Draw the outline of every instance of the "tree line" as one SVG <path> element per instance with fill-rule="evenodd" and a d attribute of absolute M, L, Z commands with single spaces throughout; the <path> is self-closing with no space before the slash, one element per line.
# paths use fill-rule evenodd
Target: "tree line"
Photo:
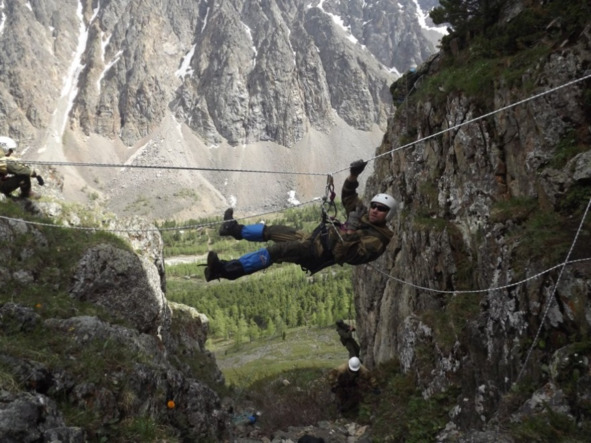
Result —
<path fill-rule="evenodd" d="M 470 56 L 496 57 L 514 54 L 524 49 L 547 44 L 546 38 L 556 39 L 556 33 L 563 39 L 571 39 L 580 34 L 588 24 L 588 18 L 591 13 L 591 4 L 587 1 L 576 1 L 548 0 L 536 2 L 526 2 L 522 8 L 516 8 L 516 2 L 508 0 L 439 0 L 439 6 L 432 9 L 429 15 L 435 24 L 448 24 L 448 34 L 442 38 L 441 45 L 446 52 L 452 52 L 452 41 L 457 51 L 470 48 Z M 555 26 L 548 27 L 553 22 Z"/>
<path fill-rule="evenodd" d="M 351 318 L 354 314 L 354 308 L 350 267 L 339 268 L 308 277 L 297 265 L 286 264 L 277 269 L 246 277 L 237 282 L 215 282 L 206 284 L 197 277 L 187 280 L 174 279 L 168 282 L 167 297 L 171 300 L 188 305 L 207 315 L 210 320 L 210 338 L 232 339 L 237 342 L 248 341 L 283 333 L 286 329 L 304 326 L 329 326 L 341 318 Z"/>

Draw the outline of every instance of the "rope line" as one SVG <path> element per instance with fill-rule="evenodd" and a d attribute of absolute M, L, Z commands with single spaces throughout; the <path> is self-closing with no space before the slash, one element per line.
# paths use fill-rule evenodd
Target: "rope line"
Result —
<path fill-rule="evenodd" d="M 329 173 L 315 172 L 279 171 L 244 169 L 212 168 L 200 167 L 178 166 L 150 165 L 121 164 L 105 163 L 65 162 L 40 161 L 20 159 L 7 159 L 7 161 L 11 161 L 34 165 L 71 166 L 91 167 L 120 168 L 159 169 L 219 172 L 237 172 L 267 174 L 290 175 L 322 176 L 333 175 L 348 170 L 349 166 Z M 424 137 L 368 159 L 367 162 L 372 161 L 398 151 L 406 149 L 420 143 L 439 136 L 467 125 L 489 117 L 499 113 L 573 85 L 591 78 L 591 74 L 587 74 L 582 77 L 572 80 L 563 84 L 531 96 L 495 110 L 460 123 L 430 135 Z"/>
<path fill-rule="evenodd" d="M 426 141 L 462 127 L 494 115 L 525 103 L 536 99 L 590 78 L 591 78 L 591 74 L 587 74 L 587 75 L 542 92 L 513 103 L 477 117 L 468 120 L 427 136 L 373 157 L 366 161 L 372 161 L 385 156 L 410 147 L 422 142 Z M 336 174 L 348 170 L 348 167 L 333 172 L 332 174 Z"/>
<path fill-rule="evenodd" d="M 497 287 L 492 287 L 484 289 L 472 290 L 443 290 L 435 289 L 418 285 L 412 283 L 393 276 L 370 263 L 365 265 L 371 267 L 377 272 L 387 277 L 388 279 L 396 281 L 404 285 L 412 287 L 419 290 L 443 294 L 451 294 L 455 295 L 460 294 L 466 294 L 485 293 L 503 290 L 522 285 L 530 281 L 538 278 L 558 268 L 577 263 L 591 260 L 591 256 L 587 258 L 577 259 L 564 262 L 547 269 L 520 281 Z"/>
<path fill-rule="evenodd" d="M 515 385 L 519 382 L 536 344 L 538 340 L 550 309 L 555 299 L 555 295 L 565 267 L 571 255 L 579 235 L 583 228 L 583 224 L 591 206 L 591 199 L 590 199 L 587 206 L 574 239 L 568 252 L 565 261 L 564 266 L 561 267 L 560 272 L 554 284 L 553 290 L 548 295 L 546 299 L 546 307 L 540 322 L 538 329 L 526 356 L 516 380 Z"/>
<path fill-rule="evenodd" d="M 54 228 L 69 229 L 85 231 L 102 232 L 153 232 L 190 230 L 195 229 L 200 229 L 220 224 L 220 221 L 215 221 L 197 224 L 169 227 L 162 227 L 135 229 L 136 228 L 112 228 L 83 226 L 67 225 L 60 225 L 14 218 L 0 215 L 0 218 L 12 222 L 18 222 L 30 225 Z M 307 201 L 293 205 L 289 208 L 275 209 L 260 213 L 239 218 L 233 218 L 238 221 L 256 218 L 285 211 L 287 209 L 301 207 L 321 200 L 320 196 Z"/>
<path fill-rule="evenodd" d="M 215 168 L 165 165 L 148 165 L 126 164 L 104 163 L 69 162 L 47 161 L 41 161 L 21 159 L 12 159 L 6 158 L 7 162 L 21 163 L 33 165 L 68 166 L 97 167 L 106 168 L 155 169 L 178 170 L 199 171 L 222 172 L 234 172 L 283 175 L 326 176 L 326 173 L 287 171 L 275 171 L 247 169 Z"/>
<path fill-rule="evenodd" d="M 591 260 L 591 257 L 573 260 L 568 260 L 520 281 L 501 286 L 475 290 L 454 290 L 448 291 L 431 288 L 418 285 L 393 276 L 371 263 L 364 265 L 372 268 L 377 272 L 385 276 L 390 279 L 419 290 L 443 294 L 465 294 L 484 293 L 516 287 L 538 278 L 558 268 L 586 261 Z M 30 225 L 54 228 L 68 229 L 97 232 L 149 232 L 179 230 L 200 229 L 220 224 L 219 220 L 212 222 L 194 225 L 186 225 L 179 227 L 144 229 L 122 228 L 108 228 L 94 227 L 72 226 L 65 226 L 48 223 L 24 220 L 0 215 L 0 218 L 8 221 L 24 223 Z M 278 212 L 272 210 L 265 213 L 239 218 L 235 218 L 236 221 L 258 217 Z M 299 204 L 301 206 L 315 202 L 319 200 L 319 198 Z M 580 227 L 572 246 L 573 248 L 581 229 Z"/>
<path fill-rule="evenodd" d="M 579 78 L 498 109 L 458 124 L 371 158 L 366 161 L 371 161 L 392 153 L 408 148 L 414 145 L 480 120 L 559 90 L 590 78 L 591 73 Z M 213 168 L 187 167 L 143 165 L 128 165 L 89 163 L 25 161 L 19 160 L 30 164 L 58 165 L 87 166 L 156 169 L 171 169 L 198 170 L 228 172 L 241 172 L 308 175 L 327 176 L 331 177 L 336 173 L 348 170 L 349 167 L 341 169 L 329 174 L 279 171 L 248 170 Z M 566 264 L 566 262 L 520 282 L 499 287 L 480 290 L 456 291 L 442 291 L 413 284 L 389 275 L 372 264 L 368 265 L 380 273 L 403 284 L 425 291 L 453 294 L 486 292 L 494 290 L 503 290 L 525 282 Z M 155 231 L 183 230 L 204 228 L 219 223 L 212 222 L 199 225 L 187 225 L 179 227 L 144 229 L 144 232 Z M 137 232 L 143 230 L 118 228 L 110 229 L 104 229 L 93 227 L 70 226 L 69 228 L 82 230 L 95 231 L 100 230 L 114 232 Z M 31 222 L 0 216 L 0 218 L 51 227 L 59 226 L 47 223 Z M 255 215 L 244 217 L 249 219 L 282 211 L 280 210 L 272 210 Z M 293 206 L 296 207 L 320 200 L 318 197 L 305 203 Z"/>

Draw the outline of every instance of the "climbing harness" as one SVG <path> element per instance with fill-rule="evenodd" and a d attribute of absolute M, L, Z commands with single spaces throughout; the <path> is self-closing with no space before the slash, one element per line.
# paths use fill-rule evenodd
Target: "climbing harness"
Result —
<path fill-rule="evenodd" d="M 315 260 L 311 260 L 305 263 L 300 263 L 301 269 L 312 275 L 325 268 L 334 265 L 336 262 L 332 253 L 332 249 L 330 243 L 330 236 L 328 228 L 328 224 L 332 225 L 341 243 L 343 240 L 339 232 L 340 222 L 336 219 L 338 212 L 335 201 L 334 180 L 332 175 L 328 174 L 323 202 L 321 206 L 322 214 L 322 219 L 320 223 L 311 234 L 310 239 L 310 246 L 313 256 L 317 239 L 319 239 L 323 251 L 322 256 Z"/>
<path fill-rule="evenodd" d="M 326 228 L 327 222 L 334 226 L 333 227 L 338 236 L 341 243 L 343 240 L 340 234 L 338 227 L 340 223 L 337 219 L 338 212 L 335 201 L 334 201 L 336 194 L 334 190 L 334 180 L 332 174 L 327 174 L 327 183 L 322 205 L 322 221 L 320 226 L 323 234 L 325 234 L 328 238 L 328 233 Z M 330 210 L 335 211 L 333 216 L 328 215 Z"/>
<path fill-rule="evenodd" d="M 337 211 L 336 205 L 334 201 L 336 194 L 334 190 L 334 180 L 332 175 L 328 173 L 327 178 L 327 182 L 325 190 L 325 194 L 323 198 L 323 202 L 321 207 L 322 211 L 322 218 L 324 223 L 327 219 L 329 210 L 334 210 L 334 216 L 336 219 Z"/>

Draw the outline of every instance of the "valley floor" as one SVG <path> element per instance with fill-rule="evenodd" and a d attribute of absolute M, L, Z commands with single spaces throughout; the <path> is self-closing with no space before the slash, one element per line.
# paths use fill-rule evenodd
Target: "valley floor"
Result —
<path fill-rule="evenodd" d="M 347 419 L 339 418 L 301 425 L 275 429 L 266 419 L 264 409 L 260 410 L 252 399 L 255 394 L 249 392 L 249 386 L 261 379 L 270 380 L 269 383 L 281 383 L 287 387 L 299 381 L 292 378 L 292 370 L 298 368 L 316 368 L 325 373 L 349 359 L 346 348 L 341 344 L 335 327 L 316 328 L 316 327 L 292 329 L 271 339 L 262 339 L 237 346 L 233 343 L 213 340 L 208 341 L 208 347 L 216 356 L 217 364 L 224 374 L 227 384 L 235 386 L 239 393 L 234 401 L 235 423 L 233 430 L 232 441 L 241 443 L 256 442 L 296 442 L 303 436 L 307 435 L 324 439 L 325 443 L 358 442 L 370 442 L 370 426 L 362 425 Z M 262 414 L 254 424 L 240 424 L 241 416 L 258 411 Z M 328 383 L 318 388 L 326 390 L 326 399 L 334 400 L 330 396 Z M 336 408 L 334 403 L 323 405 L 327 409 Z M 272 409 L 275 405 L 263 405 Z"/>

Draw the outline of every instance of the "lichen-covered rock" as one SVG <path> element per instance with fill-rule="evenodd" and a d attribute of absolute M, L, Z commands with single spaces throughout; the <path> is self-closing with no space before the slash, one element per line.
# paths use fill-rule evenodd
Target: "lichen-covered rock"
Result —
<path fill-rule="evenodd" d="M 107 324 L 95 317 L 75 317 L 63 320 L 53 319 L 46 320 L 45 325 L 54 333 L 67 334 L 77 345 L 70 347 L 72 354 L 78 354 L 84 348 L 97 349 L 96 359 L 112 360 L 111 354 L 121 352 L 134 357 L 135 363 L 132 371 L 123 366 L 113 368 L 101 376 L 107 378 L 107 383 L 100 383 L 79 379 L 72 385 L 65 385 L 67 391 L 57 392 L 57 386 L 53 387 L 54 393 L 67 396 L 71 404 L 80 408 L 93 410 L 106 423 L 119 421 L 123 417 L 135 411 L 145 411 L 149 416 L 163 420 L 169 399 L 175 402 L 174 413 L 164 420 L 179 424 L 184 432 L 197 438 L 217 438 L 224 433 L 226 416 L 216 393 L 204 383 L 186 373 L 174 368 L 168 361 L 168 351 L 158 337 L 120 326 Z"/>
<path fill-rule="evenodd" d="M 69 221 L 93 218 L 62 206 L 56 213 L 55 226 L 38 226 L 38 221 L 10 220 L 0 219 L 0 236 L 7 254 L 0 271 L 3 298 L 0 302 L 0 334 L 12 344 L 0 350 L 2 389 L 0 396 L 0 441 L 61 441 L 74 443 L 102 438 L 111 434 L 114 424 L 119 427 L 143 420 L 194 441 L 222 441 L 226 433 L 226 412 L 222 409 L 218 395 L 212 388 L 223 385 L 224 380 L 212 354 L 205 349 L 208 329 L 208 318 L 189 307 L 173 303 L 175 318 L 163 291 L 165 287 L 161 235 L 151 224 L 138 218 L 112 221 L 99 211 L 93 215 L 106 230 L 118 234 L 124 241 L 102 236 L 103 242 L 83 244 L 85 236 L 76 237 L 80 244 L 60 244 L 68 234 L 55 236 L 47 230 L 77 229 L 78 222 L 71 226 Z M 82 410 L 94 417 L 92 426 L 84 429 L 66 426 L 65 420 L 72 420 L 71 408 Z M 101 317 L 78 314 L 79 309 L 100 313 Z M 68 265 L 60 269 L 59 253 L 68 258 Z M 30 350 L 37 341 L 40 349 Z"/>
<path fill-rule="evenodd" d="M 591 354 L 585 345 L 579 352 L 580 367 L 571 363 L 560 370 L 565 352 L 572 363 L 572 350 L 562 349 L 567 342 L 584 342 L 591 326 L 591 279 L 589 217 L 583 219 L 590 195 L 588 102 L 585 82 L 575 82 L 552 93 L 528 100 L 524 99 L 584 77 L 591 56 L 587 35 L 541 59 L 523 74 L 522 81 L 532 86 L 526 93 L 497 78 L 492 88 L 474 97 L 458 91 L 424 94 L 393 118 L 377 155 L 396 150 L 392 155 L 378 159 L 366 193 L 389 192 L 403 203 L 403 209 L 393 223 L 395 234 L 383 258 L 355 270 L 357 326 L 364 362 L 370 366 L 398 359 L 404 371 L 415 373 L 418 389 L 428 398 L 452 385 L 462 387 L 452 421 L 461 432 L 490 425 L 504 396 L 523 378 L 543 384 L 549 374 L 561 373 L 560 391 L 568 378 L 580 381 L 584 395 L 562 397 L 560 413 L 572 414 L 589 396 L 583 373 Z M 434 60 L 421 69 L 422 81 L 414 83 L 418 95 L 431 76 L 435 79 L 442 65 L 441 60 Z M 427 138 L 405 149 L 400 149 L 415 132 L 417 139 Z M 488 118 L 477 119 L 489 109 L 503 109 Z"/>
<path fill-rule="evenodd" d="M 57 409 L 55 402 L 45 395 L 25 392 L 19 393 L 11 393 L 0 389 L 0 440 L 7 443 L 28 442 L 33 442 L 37 441 L 48 442 L 58 441 L 70 443 L 86 443 L 86 435 L 83 429 L 76 427 L 69 427 L 65 425 L 63 418 Z"/>
<path fill-rule="evenodd" d="M 181 345 L 189 349 L 195 349 L 205 353 L 205 345 L 209 328 L 209 320 L 206 315 L 199 313 L 195 308 L 175 302 L 168 302 L 172 312 L 172 316 L 175 326 L 178 331 Z"/>
<path fill-rule="evenodd" d="M 102 244 L 88 250 L 82 258 L 73 277 L 73 282 L 70 292 L 71 296 L 83 301 L 89 301 L 105 308 L 114 315 L 131 322 L 138 331 L 157 333 L 158 329 L 169 321 L 170 313 L 160 286 L 160 278 L 155 265 L 146 259 L 135 254 L 106 244 Z"/>

